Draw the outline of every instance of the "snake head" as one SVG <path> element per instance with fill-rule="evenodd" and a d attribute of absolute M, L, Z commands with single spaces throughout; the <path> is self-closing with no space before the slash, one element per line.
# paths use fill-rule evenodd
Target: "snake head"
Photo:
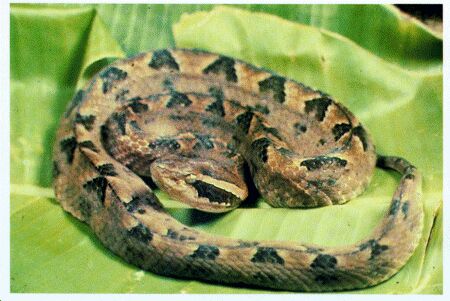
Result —
<path fill-rule="evenodd" d="M 218 162 L 210 158 L 190 158 L 179 156 L 174 156 L 168 158 L 158 159 L 150 165 L 151 177 L 158 187 L 166 192 L 173 198 L 189 205 L 199 210 L 209 212 L 223 212 L 231 210 L 237 207 L 243 201 L 247 198 L 248 192 L 241 169 L 234 165 L 234 168 L 230 168 L 226 162 Z"/>

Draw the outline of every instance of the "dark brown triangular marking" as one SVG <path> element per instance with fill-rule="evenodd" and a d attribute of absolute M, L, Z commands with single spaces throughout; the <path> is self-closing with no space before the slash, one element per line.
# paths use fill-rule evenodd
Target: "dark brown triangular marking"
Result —
<path fill-rule="evenodd" d="M 148 228 L 144 225 L 141 223 L 138 224 L 138 225 L 128 230 L 128 233 L 130 236 L 135 238 L 142 242 L 147 243 L 153 239 L 153 235 L 149 228 Z"/>
<path fill-rule="evenodd" d="M 83 187 L 87 192 L 92 193 L 92 192 L 96 194 L 97 195 L 97 199 L 104 203 L 105 197 L 105 193 L 107 185 L 107 181 L 105 177 L 101 176 L 100 176 L 86 182 L 83 186 Z"/>
<path fill-rule="evenodd" d="M 279 264 L 283 265 L 284 263 L 284 259 L 278 255 L 276 249 L 269 247 L 257 247 L 257 251 L 252 258 L 251 261 L 255 263 L 266 263 Z"/>
<path fill-rule="evenodd" d="M 345 133 L 349 132 L 352 128 L 353 127 L 349 124 L 345 123 L 340 123 L 342 124 L 337 124 L 333 127 L 332 132 L 336 141 L 338 141 Z"/>
<path fill-rule="evenodd" d="M 121 134 L 124 135 L 126 134 L 126 126 L 125 128 L 126 122 L 126 117 L 125 112 L 116 112 L 111 115 L 111 119 L 116 123 Z"/>
<path fill-rule="evenodd" d="M 316 275 L 315 280 L 317 283 L 324 284 L 329 284 L 338 282 L 338 276 L 336 275 L 336 271 L 337 260 L 334 256 L 326 254 L 319 254 L 314 260 L 311 264 L 310 267 Z"/>
<path fill-rule="evenodd" d="M 67 163 L 71 164 L 73 162 L 74 152 L 77 146 L 77 142 L 75 137 L 71 137 L 60 141 L 60 148 L 62 152 L 66 154 L 67 162 Z"/>
<path fill-rule="evenodd" d="M 218 88 L 212 86 L 209 90 L 210 95 L 215 98 L 215 102 L 211 103 L 206 109 L 206 111 L 216 114 L 222 117 L 225 115 L 224 107 L 223 105 L 224 99 L 224 95 L 222 90 Z"/>
<path fill-rule="evenodd" d="M 110 141 L 110 139 L 111 135 L 110 130 L 106 125 L 102 125 L 100 128 L 100 132 L 101 142 L 103 145 L 107 145 L 108 141 Z"/>
<path fill-rule="evenodd" d="M 363 146 L 364 151 L 366 151 L 368 146 L 368 141 L 367 134 L 363 127 L 360 125 L 356 127 L 352 130 L 353 135 L 357 136 L 360 140 Z"/>
<path fill-rule="evenodd" d="M 325 117 L 326 112 L 328 108 L 332 103 L 332 100 L 326 97 L 320 97 L 322 98 L 318 98 L 311 100 L 305 102 L 305 111 L 307 114 L 313 112 L 315 112 L 315 116 L 318 121 L 323 121 Z"/>
<path fill-rule="evenodd" d="M 211 135 L 194 133 L 194 135 L 197 140 L 196 144 L 193 147 L 194 150 L 203 149 L 212 149 L 214 148 L 214 144 L 212 140 L 210 139 L 212 138 Z"/>
<path fill-rule="evenodd" d="M 371 249 L 371 255 L 369 259 L 369 260 L 373 260 L 376 256 L 380 255 L 383 251 L 386 251 L 389 247 L 386 245 L 380 245 L 377 240 L 372 239 L 364 243 L 359 246 L 359 250 L 361 250 L 361 251 L 366 249 L 369 248 Z"/>
<path fill-rule="evenodd" d="M 187 107 L 191 105 L 192 103 L 192 101 L 188 98 L 186 94 L 181 93 L 174 91 L 171 92 L 171 97 L 166 105 L 167 108 L 171 108 L 179 106 Z"/>
<path fill-rule="evenodd" d="M 127 210 L 128 211 L 132 213 L 136 211 L 143 210 L 145 210 L 147 206 L 148 207 L 152 208 L 155 210 L 159 211 L 163 210 L 163 206 L 162 205 L 157 198 L 152 192 L 148 192 L 142 195 L 135 195 L 130 202 L 126 203 L 125 206 Z"/>
<path fill-rule="evenodd" d="M 221 55 L 218 59 L 206 67 L 203 71 L 204 74 L 214 73 L 217 74 L 223 73 L 225 76 L 226 80 L 234 82 L 237 82 L 237 78 L 236 71 L 234 66 L 235 62 L 234 60 L 228 57 L 222 56 Z"/>
<path fill-rule="evenodd" d="M 129 106 L 133 111 L 133 112 L 137 114 L 146 112 L 147 110 L 148 112 L 148 105 L 139 101 L 132 101 Z"/>
<path fill-rule="evenodd" d="M 103 81 L 103 82 L 102 90 L 105 95 L 112 87 L 114 81 L 122 80 L 126 78 L 128 73 L 116 67 L 111 67 L 107 69 L 100 73 L 100 77 Z"/>
<path fill-rule="evenodd" d="M 260 159 L 263 163 L 267 162 L 268 158 L 267 149 L 271 143 L 271 140 L 267 138 L 261 138 L 256 140 L 251 143 L 251 149 L 253 153 L 254 151 L 255 156 Z"/>
<path fill-rule="evenodd" d="M 400 207 L 400 200 L 398 199 L 394 199 L 391 204 L 389 211 L 389 215 L 396 215 Z"/>
<path fill-rule="evenodd" d="M 319 269 L 330 270 L 335 269 L 337 262 L 337 261 L 336 257 L 326 254 L 319 254 L 314 260 L 311 264 L 310 267 L 313 269 Z"/>
<path fill-rule="evenodd" d="M 83 125 L 88 131 L 92 130 L 96 117 L 95 115 L 82 115 L 79 113 L 77 113 L 75 119 L 75 123 L 78 123 Z"/>
<path fill-rule="evenodd" d="M 158 70 L 164 67 L 169 68 L 167 69 L 179 70 L 179 66 L 172 55 L 171 54 L 168 50 L 158 50 L 153 53 L 152 59 L 148 65 L 150 67 Z"/>
<path fill-rule="evenodd" d="M 282 104 L 285 100 L 286 94 L 285 95 L 284 85 L 286 81 L 286 79 L 280 76 L 275 76 L 275 75 L 259 82 L 259 88 L 260 92 L 265 92 L 272 91 L 274 100 Z"/>
<path fill-rule="evenodd" d="M 237 125 L 238 125 L 245 134 L 247 134 L 249 130 L 252 118 L 253 118 L 254 114 L 252 111 L 247 111 L 237 116 L 235 120 Z"/>
<path fill-rule="evenodd" d="M 190 257 L 195 258 L 207 260 L 214 260 L 219 256 L 220 252 L 218 248 L 214 246 L 206 245 L 200 245 L 197 250 L 195 250 L 193 254 L 190 255 Z"/>

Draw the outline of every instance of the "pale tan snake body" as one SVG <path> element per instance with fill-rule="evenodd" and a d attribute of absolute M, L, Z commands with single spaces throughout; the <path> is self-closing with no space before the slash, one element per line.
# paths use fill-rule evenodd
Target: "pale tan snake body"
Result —
<path fill-rule="evenodd" d="M 64 209 L 88 224 L 106 246 L 125 260 L 142 268 L 163 275 L 298 291 L 334 291 L 368 287 L 386 280 L 398 271 L 410 257 L 418 243 L 423 225 L 423 212 L 420 196 L 421 179 L 417 169 L 402 158 L 377 156 L 369 135 L 353 114 L 326 94 L 268 71 L 228 57 L 202 51 L 201 50 L 159 50 L 116 62 L 102 70 L 85 88 L 77 93 L 62 119 L 54 149 L 54 184 L 56 195 Z M 396 170 L 403 175 L 386 215 L 370 236 L 352 246 L 334 247 L 311 246 L 295 242 L 267 241 L 246 241 L 214 236 L 185 226 L 169 215 L 143 179 L 150 177 L 159 187 L 173 197 L 203 211 L 222 212 L 236 208 L 248 195 L 245 173 L 247 167 L 259 192 L 270 205 L 278 207 L 313 207 L 343 203 L 364 191 L 370 181 L 375 165 Z"/>

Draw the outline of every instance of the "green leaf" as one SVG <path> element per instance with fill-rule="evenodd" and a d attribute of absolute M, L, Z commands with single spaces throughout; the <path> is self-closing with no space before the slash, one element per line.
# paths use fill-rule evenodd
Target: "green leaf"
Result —
<path fill-rule="evenodd" d="M 359 45 L 392 63 L 401 65 L 410 68 L 441 68 L 442 60 L 442 38 L 437 34 L 432 32 L 419 22 L 402 14 L 394 7 L 390 5 L 269 5 L 253 4 L 243 5 L 231 5 L 251 11 L 268 13 L 279 16 L 285 19 L 327 30 L 337 33 L 352 40 Z M 164 5 L 160 4 L 148 5 L 120 5 L 102 4 L 95 7 L 110 29 L 111 33 L 121 44 L 128 56 L 152 49 L 174 47 L 175 41 L 172 33 L 171 24 L 176 23 L 182 14 L 198 11 L 211 11 L 215 5 L 194 5 L 190 4 L 176 5 Z M 144 27 L 144 32 L 138 29 Z"/>
<path fill-rule="evenodd" d="M 13 6 L 11 10 L 11 182 L 19 184 L 33 184 L 47 187 L 51 185 L 51 174 L 52 170 L 51 149 L 59 119 L 63 112 L 67 103 L 73 96 L 77 84 L 82 85 L 86 68 L 94 63 L 107 57 L 123 57 L 123 53 L 114 39 L 110 36 L 93 8 L 85 7 L 76 7 L 62 8 L 50 6 Z M 101 63 L 96 69 L 101 68 Z"/>
<path fill-rule="evenodd" d="M 88 227 L 63 211 L 53 197 L 51 187 L 51 150 L 58 121 L 67 103 L 74 93 L 88 78 L 113 58 L 129 55 L 155 48 L 174 47 L 195 47 L 223 53 L 269 68 L 333 95 L 359 117 L 372 135 L 380 153 L 401 155 L 417 165 L 424 175 L 423 198 L 425 210 L 425 224 L 422 241 L 408 264 L 388 282 L 357 293 L 442 293 L 442 184 L 442 39 L 418 23 L 403 17 L 392 6 L 378 5 L 253 5 L 216 7 L 211 5 L 11 5 L 11 292 L 85 293 L 268 293 L 268 290 L 217 285 L 160 276 L 145 272 L 125 263 L 102 246 Z M 259 200 L 227 214 L 211 215 L 192 210 L 170 199 L 162 191 L 157 194 L 173 216 L 186 224 L 212 233 L 236 238 L 294 240 L 332 246 L 355 242 L 366 236 L 386 212 L 392 194 L 400 178 L 396 174 L 376 169 L 372 183 L 364 194 L 345 205 L 309 210 L 274 209 Z"/>

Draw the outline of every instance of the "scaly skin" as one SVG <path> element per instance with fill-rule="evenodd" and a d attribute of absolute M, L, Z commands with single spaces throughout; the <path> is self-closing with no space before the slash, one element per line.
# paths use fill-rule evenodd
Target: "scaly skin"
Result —
<path fill-rule="evenodd" d="M 420 239 L 423 223 L 423 211 L 420 199 L 421 177 L 415 167 L 402 158 L 377 156 L 370 138 L 354 115 L 329 96 L 293 81 L 235 59 L 196 50 L 159 50 L 115 63 L 101 71 L 72 101 L 62 119 L 54 149 L 54 185 L 57 198 L 64 209 L 88 224 L 106 246 L 127 261 L 142 268 L 159 274 L 227 283 L 240 283 L 270 288 L 298 291 L 334 291 L 368 287 L 380 283 L 395 274 L 409 259 Z M 222 212 L 236 208 L 248 195 L 243 169 L 248 164 L 255 186 L 271 206 L 298 207 L 313 207 L 343 203 L 362 192 L 369 183 L 376 164 L 381 167 L 393 169 L 403 174 L 388 212 L 370 236 L 353 245 L 333 248 L 307 245 L 294 242 L 264 241 L 246 241 L 214 236 L 184 226 L 168 214 L 141 176 L 149 177 L 172 197 L 205 211 Z"/>

